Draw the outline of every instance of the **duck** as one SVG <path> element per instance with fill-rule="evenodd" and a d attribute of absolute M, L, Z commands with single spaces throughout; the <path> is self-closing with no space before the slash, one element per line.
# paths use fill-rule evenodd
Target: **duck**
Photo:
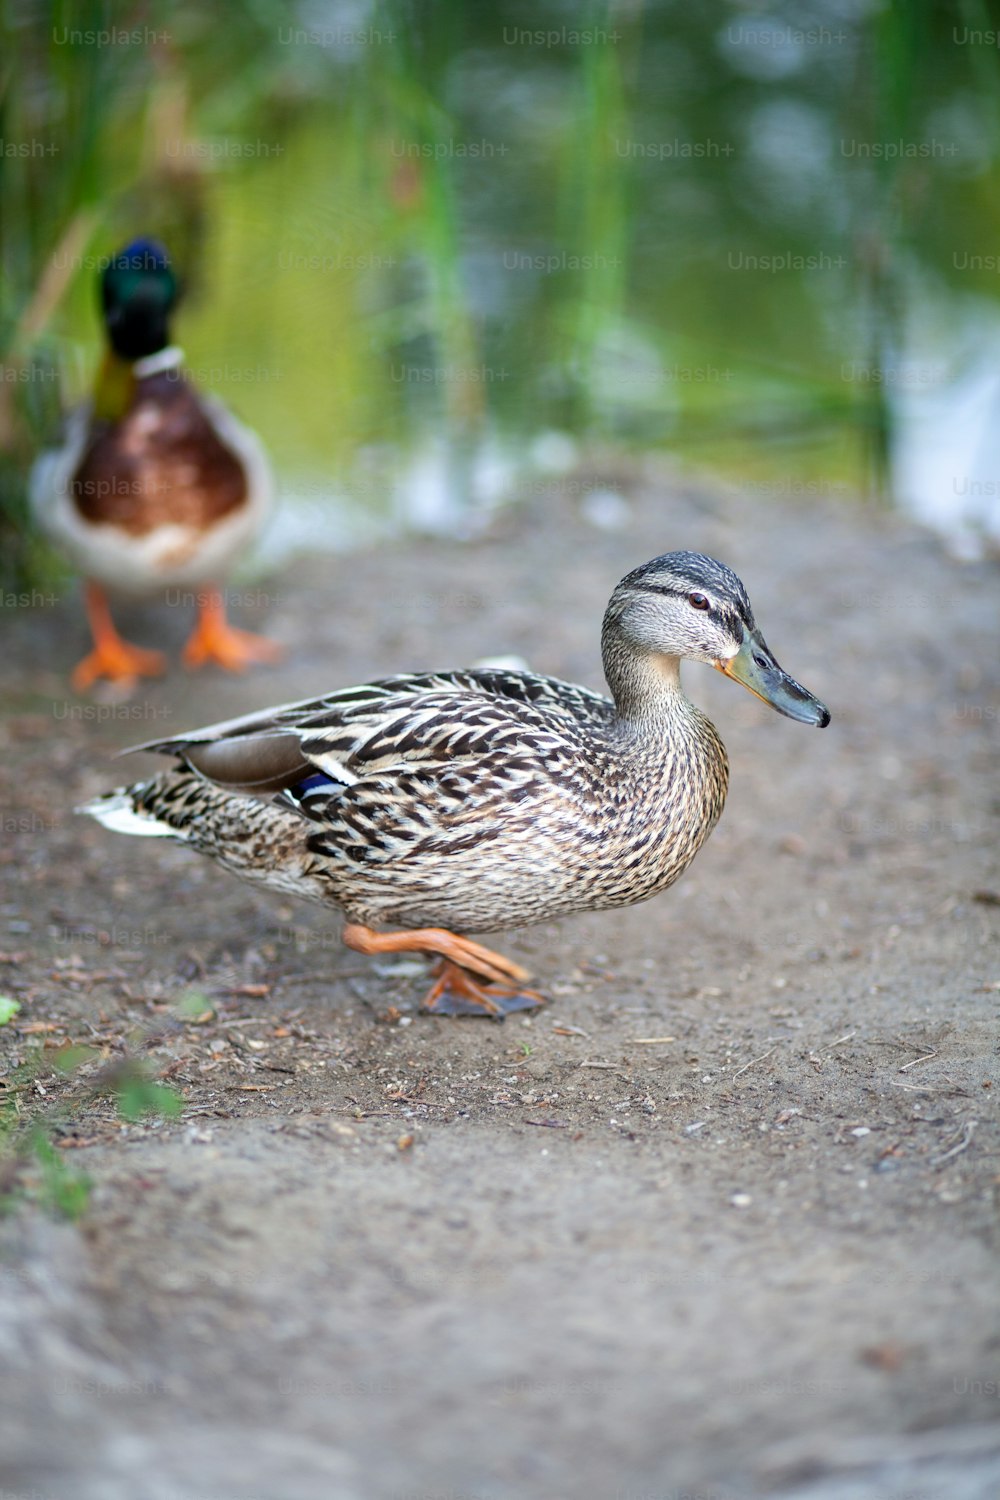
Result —
<path fill-rule="evenodd" d="M 107 346 L 90 399 L 70 412 L 61 444 L 39 456 L 28 489 L 34 520 L 83 576 L 85 607 L 94 647 L 72 672 L 72 686 L 80 693 L 106 678 L 128 692 L 141 677 L 160 675 L 166 668 L 165 654 L 124 641 L 115 627 L 108 592 L 139 598 L 167 590 L 197 606 L 197 624 L 184 649 L 183 660 L 189 668 L 211 663 L 235 672 L 256 661 L 275 661 L 282 655 L 277 644 L 230 626 L 219 581 L 260 532 L 274 504 L 274 482 L 262 441 L 211 395 L 198 393 L 185 370 L 183 352 L 170 341 L 170 323 L 180 288 L 166 248 L 151 238 L 137 238 L 106 260 L 99 282 Z"/>
<path fill-rule="evenodd" d="M 238 876 L 277 891 L 341 910 L 345 945 L 366 955 L 413 951 L 435 956 L 438 967 L 421 1009 L 438 1014 L 501 1017 L 543 1003 L 526 969 L 467 935 L 636 904 L 663 892 L 682 875 L 720 819 L 730 776 L 725 748 L 711 721 L 682 691 L 679 663 L 686 659 L 712 666 L 790 719 L 822 728 L 830 723 L 829 709 L 781 668 L 757 626 L 743 582 L 728 566 L 699 553 L 675 550 L 634 569 L 615 587 L 603 619 L 601 651 L 609 695 L 528 670 L 485 667 L 392 676 L 135 747 L 172 757 L 173 766 L 149 779 L 101 795 L 80 809 L 113 831 L 179 840 Z"/>

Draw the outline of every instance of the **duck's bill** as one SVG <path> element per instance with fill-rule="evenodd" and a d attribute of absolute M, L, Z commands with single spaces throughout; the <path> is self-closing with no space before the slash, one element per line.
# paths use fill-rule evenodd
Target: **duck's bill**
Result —
<path fill-rule="evenodd" d="M 825 728 L 832 718 L 827 707 L 785 672 L 776 661 L 759 632 L 746 635 L 742 646 L 734 657 L 714 662 L 718 670 L 741 684 L 756 696 L 784 715 L 796 721 Z"/>

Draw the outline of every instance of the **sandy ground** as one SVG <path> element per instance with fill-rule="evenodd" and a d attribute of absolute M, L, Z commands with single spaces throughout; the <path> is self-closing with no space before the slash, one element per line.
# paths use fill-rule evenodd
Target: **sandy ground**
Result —
<path fill-rule="evenodd" d="M 73 597 L 6 613 L 4 639 L 2 988 L 23 1006 L 0 1043 L 34 1078 L 4 1085 L 48 1120 L 64 1162 L 94 1179 L 90 1208 L 76 1225 L 51 1219 L 30 1200 L 0 1225 L 0 1490 L 5 1500 L 708 1500 L 769 1495 L 825 1500 L 967 1500 L 1000 1492 L 1000 1373 L 995 1235 L 998 1176 L 995 1058 L 998 969 L 996 570 L 948 561 L 934 540 L 892 518 L 762 506 L 649 468 L 589 473 L 503 515 L 473 543 L 408 541 L 348 558 L 312 558 L 250 594 L 236 614 L 288 643 L 288 665 L 237 679 L 176 673 L 124 706 L 68 698 L 65 678 L 85 639 Z M 723 822 L 680 885 L 649 905 L 505 935 L 498 944 L 532 968 L 552 1005 L 504 1024 L 420 1017 L 421 961 L 371 962 L 340 948 L 335 916 L 256 893 L 177 847 L 115 837 L 70 812 L 74 803 L 154 764 L 110 759 L 125 744 L 390 671 L 520 652 L 539 669 L 600 685 L 597 630 L 610 587 L 634 564 L 682 545 L 714 553 L 738 569 L 777 657 L 834 710 L 825 733 L 784 720 L 709 670 L 688 666 L 686 688 L 714 717 L 731 752 L 733 789 Z M 125 1125 L 98 1085 L 128 1050 L 185 1097 L 182 1117 Z M 191 611 L 161 606 L 123 617 L 133 638 L 178 647 Z M 589 522 L 580 491 L 609 478 L 629 500 L 613 530 Z M 102 1055 L 67 1079 L 55 1065 L 66 1040 L 94 1044 Z"/>

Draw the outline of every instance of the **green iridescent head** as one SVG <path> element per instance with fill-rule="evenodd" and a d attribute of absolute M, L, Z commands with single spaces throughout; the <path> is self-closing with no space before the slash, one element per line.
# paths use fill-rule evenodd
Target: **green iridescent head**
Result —
<path fill-rule="evenodd" d="M 132 362 L 158 352 L 169 344 L 169 319 L 178 297 L 178 284 L 165 249 L 153 239 L 138 238 L 112 257 L 101 278 L 102 311 L 111 347 L 121 358 Z"/>

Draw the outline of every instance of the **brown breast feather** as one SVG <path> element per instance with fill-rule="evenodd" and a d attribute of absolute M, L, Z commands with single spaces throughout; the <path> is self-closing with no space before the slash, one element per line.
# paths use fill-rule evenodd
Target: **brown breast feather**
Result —
<path fill-rule="evenodd" d="M 134 400 L 123 418 L 113 423 L 95 421 L 85 453 L 69 489 L 77 509 L 86 520 L 115 526 L 134 535 L 143 535 L 169 522 L 205 531 L 247 500 L 247 480 L 241 461 L 219 438 L 189 384 L 175 372 L 160 372 L 137 382 Z"/>

